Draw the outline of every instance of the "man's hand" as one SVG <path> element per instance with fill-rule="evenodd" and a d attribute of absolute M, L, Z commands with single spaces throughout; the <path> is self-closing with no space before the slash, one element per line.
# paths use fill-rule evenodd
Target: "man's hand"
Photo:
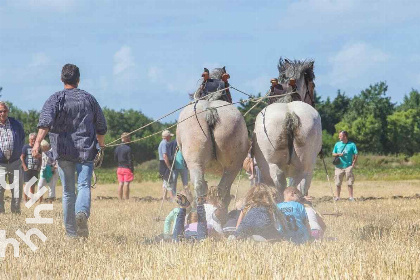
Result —
<path fill-rule="evenodd" d="M 23 166 L 23 171 L 26 171 L 24 172 L 28 171 L 28 168 L 26 166 Z"/>
<path fill-rule="evenodd" d="M 32 157 L 37 158 L 40 156 L 39 151 L 40 147 L 40 143 L 36 141 L 33 147 L 32 148 Z"/>

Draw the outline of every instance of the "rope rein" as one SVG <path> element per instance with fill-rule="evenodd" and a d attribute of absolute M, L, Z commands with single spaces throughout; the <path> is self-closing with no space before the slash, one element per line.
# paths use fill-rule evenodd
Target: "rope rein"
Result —
<path fill-rule="evenodd" d="M 249 101 L 250 102 L 254 102 L 258 103 L 263 101 L 262 100 L 273 98 L 277 98 L 281 96 L 291 95 L 293 92 L 289 93 L 285 93 L 281 95 L 269 96 L 266 94 L 265 96 L 261 97 L 254 98 L 252 97 L 248 99 L 235 102 L 218 106 L 211 108 L 219 108 L 227 106 L 235 105 L 241 103 Z M 171 115 L 184 108 L 206 98 L 209 96 L 204 96 L 185 105 L 147 124 L 127 134 L 130 135 L 151 125 L 166 117 Z M 128 144 L 140 141 L 151 137 L 163 132 L 164 130 L 168 130 L 183 122 L 192 117 L 205 112 L 210 109 L 207 109 L 202 111 L 188 117 L 164 129 L 150 135 L 128 142 L 123 143 L 125 144 Z M 116 142 L 122 139 L 121 137 L 105 145 L 104 149 L 105 148 L 118 146 L 124 144 L 122 143 L 114 144 Z M 231 88 L 237 90 L 235 87 L 230 86 L 228 87 L 217 91 L 213 93 L 215 93 L 226 90 L 226 89 Z M 253 109 L 257 106 L 255 106 L 250 109 Z M 247 113 L 249 113 L 249 109 Z"/>

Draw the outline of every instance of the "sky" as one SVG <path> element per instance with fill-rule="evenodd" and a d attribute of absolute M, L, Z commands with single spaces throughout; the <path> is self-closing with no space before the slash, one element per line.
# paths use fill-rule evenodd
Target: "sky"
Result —
<path fill-rule="evenodd" d="M 189 101 L 188 94 L 196 89 L 204 67 L 211 68 L 225 66 L 231 77 L 230 84 L 250 94 L 265 93 L 270 85 L 270 78 L 278 76 L 277 63 L 280 56 L 292 59 L 315 59 L 316 90 L 322 99 L 335 97 L 338 89 L 352 97 L 371 84 L 384 81 L 389 85 L 388 94 L 397 104 L 413 89 L 420 89 L 420 23 L 418 19 L 420 1 L 414 0 L 389 1 L 365 0 L 240 1 L 236 0 L 225 1 L 73 0 L 0 0 L 0 84 L 3 88 L 1 99 L 10 101 L 19 108 L 40 110 L 48 96 L 63 88 L 60 78 L 61 68 L 66 63 L 76 64 L 80 68 L 81 80 L 79 87 L 94 95 L 102 107 L 139 110 L 149 117 L 156 118 L 184 105 Z M 246 96 L 232 90 L 233 100 L 237 101 Z M 163 121 L 174 121 L 176 116 L 172 116 Z"/>

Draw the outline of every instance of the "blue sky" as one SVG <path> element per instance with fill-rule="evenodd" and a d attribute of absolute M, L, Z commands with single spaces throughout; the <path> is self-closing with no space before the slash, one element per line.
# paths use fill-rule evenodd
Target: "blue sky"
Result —
<path fill-rule="evenodd" d="M 420 53 L 419 24 L 420 1 L 327 0 L 281 1 L 202 1 L 46 0 L 0 0 L 0 84 L 3 88 L 2 99 L 10 101 L 22 109 L 40 109 L 49 96 L 62 88 L 60 77 L 61 68 L 66 62 L 78 65 L 81 71 L 81 88 L 93 94 L 102 106 L 117 109 L 137 109 L 151 117 L 156 118 L 188 102 L 188 93 L 194 91 L 203 68 L 226 67 L 231 76 L 230 84 L 250 93 L 266 92 L 270 78 L 278 75 L 276 65 L 280 56 L 295 59 L 311 58 L 315 60 L 316 91 L 324 99 L 329 96 L 334 97 L 339 88 L 351 97 L 373 83 L 386 80 L 392 101 L 399 102 L 412 88 L 420 89 Z M 234 100 L 245 97 L 242 94 L 232 91 Z"/>

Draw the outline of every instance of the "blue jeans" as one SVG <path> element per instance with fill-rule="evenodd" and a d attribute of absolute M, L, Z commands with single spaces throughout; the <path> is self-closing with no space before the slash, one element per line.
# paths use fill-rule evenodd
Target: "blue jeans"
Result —
<path fill-rule="evenodd" d="M 180 238 L 185 237 L 187 239 L 194 239 L 201 240 L 206 238 L 208 234 L 207 227 L 206 215 L 204 207 L 204 205 L 197 205 L 198 224 L 197 225 L 197 235 L 195 235 L 191 233 L 187 234 L 184 236 L 184 226 L 186 214 L 186 209 L 184 208 L 180 208 L 180 210 L 176 219 L 175 225 L 173 233 L 173 240 L 178 241 L 179 241 Z"/>
<path fill-rule="evenodd" d="M 70 236 L 77 236 L 76 229 L 77 231 L 75 213 L 84 212 L 88 218 L 90 216 L 91 198 L 91 180 L 93 169 L 93 162 L 78 163 L 62 160 L 58 160 L 58 168 L 59 174 L 63 187 L 63 210 L 64 222 L 67 234 Z M 77 196 L 75 186 L 76 178 L 75 174 L 77 171 Z"/>
<path fill-rule="evenodd" d="M 179 175 L 181 175 L 182 182 L 183 186 L 187 186 L 188 184 L 188 169 L 175 169 L 173 170 L 174 174 L 174 178 L 175 186 L 177 185 L 177 180 Z"/>

